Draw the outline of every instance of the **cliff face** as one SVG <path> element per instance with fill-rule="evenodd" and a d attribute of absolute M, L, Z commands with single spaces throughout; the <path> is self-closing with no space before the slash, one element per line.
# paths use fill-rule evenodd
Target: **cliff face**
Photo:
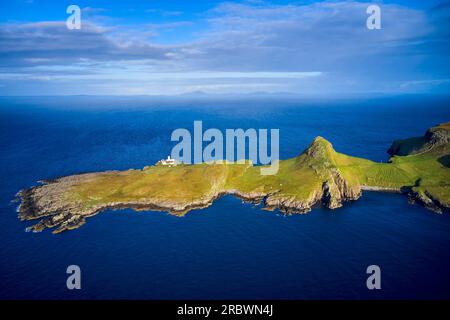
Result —
<path fill-rule="evenodd" d="M 343 206 L 343 202 L 351 200 L 357 200 L 361 195 L 361 186 L 358 184 L 351 184 L 346 180 L 342 176 L 340 172 L 336 168 L 331 174 L 331 178 L 324 183 L 323 188 L 323 192 L 322 201 L 328 208 L 333 209 Z"/>
<path fill-rule="evenodd" d="M 407 194 L 411 203 L 418 203 L 430 210 L 440 213 L 448 211 L 450 207 L 450 175 L 449 171 L 450 157 L 450 122 L 428 129 L 424 135 L 425 136 L 395 141 L 387 152 L 393 156 L 407 156 L 411 157 L 415 156 L 422 160 L 428 157 L 434 157 L 437 161 L 430 162 L 428 167 L 422 166 L 419 170 L 425 170 L 432 171 L 431 165 L 439 164 L 440 167 L 439 174 L 429 178 L 418 178 L 412 186 L 406 186 L 403 191 Z"/>
<path fill-rule="evenodd" d="M 264 204 L 264 208 L 271 211 L 275 210 L 279 210 L 284 213 L 288 214 L 301 213 L 305 213 L 311 211 L 311 208 L 320 201 L 322 197 L 322 193 L 318 190 L 314 190 L 307 198 L 299 199 L 294 196 L 288 196 L 280 194 L 270 196 L 265 199 Z"/>
<path fill-rule="evenodd" d="M 317 137 L 304 153 L 305 157 L 301 161 L 310 167 L 313 168 L 323 181 L 320 195 L 320 199 L 325 206 L 331 209 L 334 209 L 342 206 L 344 201 L 356 200 L 361 196 L 361 187 L 359 182 L 351 182 L 344 177 L 339 168 L 339 165 L 337 159 L 337 154 L 331 143 L 321 137 Z"/>
<path fill-rule="evenodd" d="M 450 142 L 450 127 L 449 123 L 444 123 L 432 128 L 427 130 L 424 136 L 411 138 L 402 140 L 397 140 L 393 142 L 391 146 L 388 150 L 388 154 L 392 156 L 397 155 L 402 156 L 418 154 L 431 151 L 433 148 L 446 145 Z"/>
<path fill-rule="evenodd" d="M 414 188 L 407 192 L 407 193 L 409 200 L 410 203 L 418 203 L 422 205 L 426 208 L 433 211 L 438 213 L 442 213 L 447 210 L 449 208 L 448 204 L 441 203 L 438 199 L 434 198 L 428 191 L 415 189 Z"/>

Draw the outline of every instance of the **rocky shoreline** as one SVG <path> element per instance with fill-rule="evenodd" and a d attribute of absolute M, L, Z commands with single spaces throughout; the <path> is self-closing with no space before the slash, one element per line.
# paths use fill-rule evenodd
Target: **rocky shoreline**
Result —
<path fill-rule="evenodd" d="M 427 192 L 422 193 L 416 191 L 410 190 L 407 194 L 409 202 L 413 204 L 417 203 L 430 210 L 440 214 L 444 213 L 448 213 L 450 211 L 450 207 L 447 205 L 441 202 L 437 199 Z"/>
<path fill-rule="evenodd" d="M 27 228 L 27 231 L 39 232 L 46 228 L 54 228 L 53 233 L 57 233 L 78 228 L 84 224 L 87 218 L 107 210 L 132 209 L 138 211 L 159 211 L 178 216 L 182 216 L 192 210 L 205 208 L 211 206 L 215 200 L 225 195 L 232 195 L 247 203 L 262 204 L 263 210 L 273 211 L 278 210 L 285 214 L 301 214 L 309 212 L 314 206 L 321 205 L 329 209 L 335 209 L 343 206 L 345 202 L 357 200 L 362 195 L 362 191 L 389 192 L 403 193 L 407 195 L 410 203 L 418 203 L 435 212 L 442 213 L 448 211 L 448 207 L 428 195 L 410 190 L 404 191 L 394 188 L 363 186 L 352 190 L 343 178 L 337 178 L 338 183 L 328 181 L 323 184 L 322 189 L 314 191 L 308 200 L 302 201 L 296 200 L 295 197 L 284 195 L 278 192 L 269 193 L 245 193 L 238 190 L 226 190 L 218 192 L 203 200 L 186 203 L 182 206 L 167 201 L 118 202 L 109 203 L 83 211 L 79 208 L 55 206 L 54 202 L 49 202 L 45 208 L 35 199 L 41 196 L 36 192 L 42 187 L 60 183 L 60 179 L 44 181 L 42 185 L 22 190 L 17 195 L 20 202 L 18 209 L 19 219 L 23 221 L 41 219 L 37 224 Z"/>
<path fill-rule="evenodd" d="M 181 217 L 192 210 L 209 207 L 217 199 L 225 195 L 232 195 L 247 203 L 262 204 L 264 210 L 272 211 L 277 210 L 285 214 L 299 214 L 309 212 L 315 205 L 322 205 L 330 209 L 334 209 L 342 206 L 344 202 L 357 200 L 361 195 L 361 189 L 352 190 L 341 176 L 336 176 L 334 181 L 326 180 L 321 189 L 313 192 L 309 198 L 304 201 L 297 200 L 292 196 L 284 195 L 278 191 L 270 193 L 256 192 L 245 193 L 234 189 L 219 191 L 200 201 L 193 201 L 182 205 L 165 200 L 161 201 L 112 202 L 87 209 L 81 207 L 60 205 L 65 202 L 51 201 L 51 197 L 43 203 L 42 199 L 46 199 L 47 193 L 42 191 L 46 188 L 57 189 L 63 189 L 63 185 L 67 184 L 66 180 L 71 179 L 76 181 L 80 178 L 77 174 L 73 176 L 43 181 L 41 185 L 22 190 L 16 195 L 20 203 L 18 210 L 18 216 L 21 221 L 41 219 L 37 224 L 27 228 L 27 231 L 39 232 L 46 228 L 54 228 L 53 233 L 57 233 L 78 228 L 85 223 L 87 218 L 107 210 L 132 209 L 138 211 L 160 211 Z M 96 175 L 94 173 L 85 175 Z"/>

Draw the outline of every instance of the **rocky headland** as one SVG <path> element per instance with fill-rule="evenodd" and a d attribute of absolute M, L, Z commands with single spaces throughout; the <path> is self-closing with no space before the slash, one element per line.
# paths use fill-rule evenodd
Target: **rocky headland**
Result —
<path fill-rule="evenodd" d="M 450 171 L 449 167 L 450 147 L 450 122 L 429 129 L 423 137 L 395 141 L 388 151 L 391 156 L 389 163 L 378 163 L 365 159 L 349 156 L 336 152 L 330 142 L 318 136 L 299 156 L 281 161 L 278 173 L 272 176 L 259 175 L 259 167 L 248 164 L 202 164 L 165 167 L 160 165 L 148 166 L 141 170 L 114 171 L 80 174 L 44 181 L 40 185 L 21 190 L 18 194 L 20 202 L 18 210 L 20 220 L 38 220 L 29 230 L 38 232 L 50 227 L 56 233 L 77 228 L 85 223 L 87 218 L 105 210 L 131 208 L 135 210 L 162 211 L 181 216 L 192 210 L 210 206 L 218 198 L 227 194 L 234 195 L 246 202 L 261 203 L 266 210 L 279 210 L 287 214 L 305 213 L 318 204 L 331 209 L 339 208 L 347 201 L 357 200 L 363 191 L 400 192 L 406 194 L 411 202 L 416 202 L 436 212 L 447 212 L 450 207 Z"/>

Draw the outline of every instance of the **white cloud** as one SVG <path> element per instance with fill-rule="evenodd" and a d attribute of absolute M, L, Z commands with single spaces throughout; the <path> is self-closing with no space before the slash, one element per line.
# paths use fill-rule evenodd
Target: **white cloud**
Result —
<path fill-rule="evenodd" d="M 26 81 L 31 86 L 33 80 L 43 79 L 57 87 L 58 80 L 79 89 L 106 87 L 98 83 L 102 81 L 119 92 L 123 86 L 123 92 L 158 92 L 184 92 L 192 89 L 209 91 L 238 92 L 249 90 L 263 90 L 270 91 L 283 89 L 294 92 L 324 92 L 354 90 L 388 90 L 413 86 L 415 81 L 420 81 L 424 68 L 432 78 L 445 79 L 450 76 L 443 59 L 436 58 L 440 48 L 448 46 L 448 34 L 440 31 L 449 24 L 442 12 L 430 18 L 430 13 L 392 4 L 382 4 L 382 30 L 368 30 L 365 26 L 367 2 L 322 2 L 303 5 L 272 5 L 262 1 L 247 1 L 246 4 L 224 3 L 205 13 L 200 21 L 184 21 L 139 25 L 126 25 L 114 26 L 99 18 L 103 23 L 86 22 L 79 32 L 68 32 L 63 22 L 46 22 L 23 24 L 4 24 L 0 28 L 0 81 Z M 195 40 L 178 41 L 176 45 L 155 44 L 155 37 L 161 30 L 178 30 L 182 35 L 184 27 L 192 27 L 196 25 L 207 25 L 195 34 Z M 86 7 L 83 12 L 100 15 L 105 9 Z M 150 10 L 151 14 L 170 15 L 170 13 Z"/>

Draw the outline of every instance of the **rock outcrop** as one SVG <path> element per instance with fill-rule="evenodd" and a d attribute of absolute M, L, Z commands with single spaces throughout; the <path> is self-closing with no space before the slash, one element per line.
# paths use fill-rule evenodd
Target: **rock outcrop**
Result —
<path fill-rule="evenodd" d="M 395 140 L 387 151 L 389 155 L 394 156 L 394 155 L 403 156 L 409 155 L 418 154 L 431 151 L 432 149 L 440 146 L 447 145 L 450 141 L 450 123 L 444 123 L 432 128 L 428 129 L 424 135 L 425 136 L 399 140 Z"/>

